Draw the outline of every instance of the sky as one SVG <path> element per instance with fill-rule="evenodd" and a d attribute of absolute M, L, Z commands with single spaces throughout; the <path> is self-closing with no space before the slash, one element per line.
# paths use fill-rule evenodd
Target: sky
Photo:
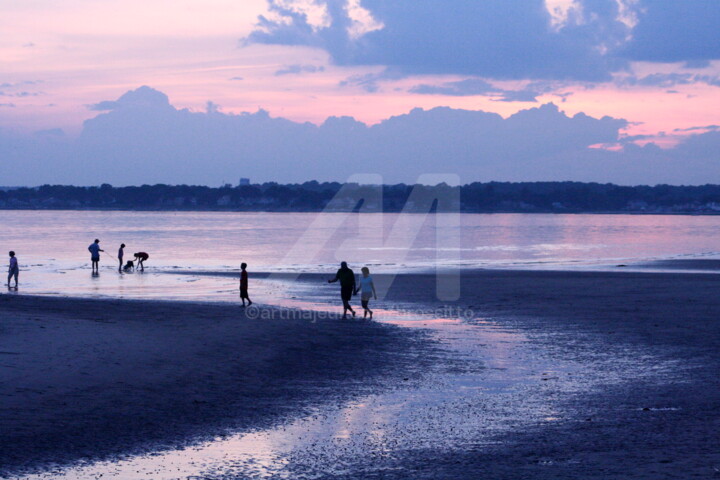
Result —
<path fill-rule="evenodd" d="M 426 173 L 452 173 L 464 182 L 570 180 L 641 184 L 720 184 L 720 2 L 705 0 L 221 0 L 63 0 L 0 0 L 0 185 L 181 183 L 215 185 L 247 177 L 254 181 L 300 182 L 313 179 L 342 181 L 357 173 L 379 174 L 387 183 L 413 182 Z"/>

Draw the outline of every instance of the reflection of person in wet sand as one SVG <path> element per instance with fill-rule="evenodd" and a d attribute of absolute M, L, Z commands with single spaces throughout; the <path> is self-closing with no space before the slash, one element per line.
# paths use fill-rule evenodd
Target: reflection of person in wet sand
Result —
<path fill-rule="evenodd" d="M 364 310 L 363 318 L 367 318 L 368 312 L 371 320 L 373 316 L 373 311 L 369 309 L 369 302 L 371 298 L 377 299 L 374 283 L 369 271 L 368 267 L 361 268 L 362 274 L 359 287 L 355 290 L 355 294 L 357 294 L 358 290 L 361 290 L 361 303 Z"/>
<path fill-rule="evenodd" d="M 91 254 L 91 262 L 93 273 L 98 272 L 99 266 L 100 256 L 100 252 L 104 252 L 104 250 L 100 249 L 100 244 L 99 246 L 100 241 L 99 239 L 95 239 L 94 243 L 89 246 L 88 249 Z"/>
<path fill-rule="evenodd" d="M 139 252 L 134 254 L 134 256 L 136 263 L 136 268 L 139 267 L 141 271 L 144 271 L 144 261 L 146 261 L 149 257 L 148 253 L 143 252 Z"/>
<path fill-rule="evenodd" d="M 15 282 L 14 288 L 16 289 L 18 288 L 18 284 L 19 268 L 17 259 L 14 251 L 10 251 L 9 254 L 10 259 L 9 262 L 8 278 L 7 282 L 9 290 L 11 287 L 11 279 L 14 278 Z"/>
<path fill-rule="evenodd" d="M 245 307 L 245 299 L 249 300 L 247 306 L 251 306 L 253 302 L 250 299 L 248 295 L 248 274 L 246 269 L 247 267 L 247 263 L 241 263 L 240 288 L 240 297 L 242 301 L 242 306 Z"/>
<path fill-rule="evenodd" d="M 343 261 L 340 268 L 333 279 L 328 280 L 328 283 L 340 282 L 341 290 L 341 296 L 343 304 L 343 318 L 347 318 L 347 312 L 350 311 L 354 317 L 356 313 L 352 308 L 349 302 L 355 291 L 355 276 L 353 271 L 348 267 L 346 262 Z"/>

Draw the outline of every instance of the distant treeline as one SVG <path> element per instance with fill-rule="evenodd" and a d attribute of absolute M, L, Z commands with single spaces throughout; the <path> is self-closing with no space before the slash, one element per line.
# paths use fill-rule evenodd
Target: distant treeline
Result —
<path fill-rule="evenodd" d="M 430 210 L 473 212 L 552 212 L 559 213 L 604 212 L 661 213 L 720 213 L 720 185 L 688 186 L 621 186 L 610 184 L 570 182 L 475 183 L 454 187 L 443 184 L 432 186 L 398 184 L 381 186 L 310 182 L 299 184 L 284 184 L 270 183 L 223 187 L 154 185 L 131 187 L 115 187 L 105 184 L 99 187 L 86 187 L 47 185 L 31 188 L 0 188 L 0 209 L 81 209 L 258 211 L 375 211 L 396 212 L 401 211 L 426 212 Z"/>

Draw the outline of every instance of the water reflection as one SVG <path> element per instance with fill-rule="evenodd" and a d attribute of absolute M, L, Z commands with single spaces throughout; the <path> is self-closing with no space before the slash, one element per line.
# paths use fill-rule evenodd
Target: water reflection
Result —
<path fill-rule="evenodd" d="M 501 434 L 572 417 L 563 407 L 563 395 L 624 382 L 643 374 L 647 377 L 675 367 L 649 355 L 627 350 L 606 351 L 594 362 L 550 359 L 521 333 L 501 327 L 486 319 L 478 318 L 469 323 L 453 318 L 433 317 L 377 308 L 377 317 L 383 321 L 409 328 L 425 328 L 447 350 L 446 357 L 437 361 L 419 384 L 398 385 L 344 404 L 329 403 L 318 407 L 305 417 L 265 430 L 235 434 L 183 450 L 164 452 L 113 462 L 104 462 L 22 478 L 26 480 L 117 478 L 127 480 L 152 478 L 160 480 L 201 478 L 211 479 L 313 478 L 318 476 L 363 471 L 370 467 L 381 470 L 409 452 L 429 449 L 437 453 L 495 444 Z M 295 299 L 285 304 L 287 308 L 328 309 L 329 305 L 320 299 L 315 303 Z"/>
<path fill-rule="evenodd" d="M 445 235 L 437 234 L 443 227 L 442 215 L 427 218 L 423 215 L 377 214 L 352 215 L 303 213 L 156 212 L 130 212 L 4 211 L 5 226 L 0 233 L 0 244 L 16 249 L 24 270 L 44 272 L 87 267 L 86 244 L 98 236 L 110 243 L 123 241 L 129 250 L 150 252 L 148 267 L 163 268 L 232 269 L 247 261 L 252 271 L 318 271 L 334 266 L 343 259 L 352 264 L 375 264 L 374 272 L 432 267 L 436 264 L 469 266 L 558 265 L 599 265 L 684 255 L 717 254 L 720 250 L 720 216 L 649 215 L 585 215 L 461 214 L 460 227 Z M 100 265 L 117 270 L 116 259 L 103 256 Z"/>

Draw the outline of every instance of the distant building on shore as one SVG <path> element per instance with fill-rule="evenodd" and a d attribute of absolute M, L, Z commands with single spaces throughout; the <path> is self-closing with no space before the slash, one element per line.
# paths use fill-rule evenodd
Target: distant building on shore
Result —
<path fill-rule="evenodd" d="M 248 178 L 240 178 L 238 186 L 246 186 L 250 185 L 250 179 Z"/>

